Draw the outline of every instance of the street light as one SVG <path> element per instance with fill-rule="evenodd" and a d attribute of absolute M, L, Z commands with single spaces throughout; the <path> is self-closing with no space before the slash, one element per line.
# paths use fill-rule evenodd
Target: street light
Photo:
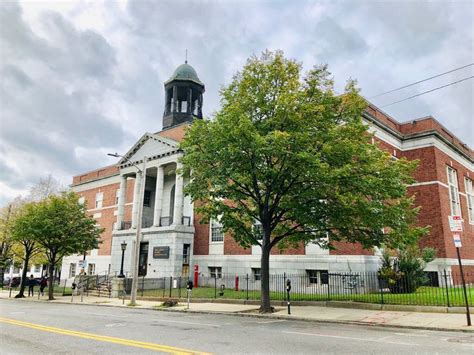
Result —
<path fill-rule="evenodd" d="M 136 232 L 136 237 L 134 249 L 134 255 L 132 273 L 132 284 L 130 300 L 130 306 L 136 306 L 136 301 L 138 285 L 138 277 L 139 261 L 141 234 L 143 203 L 145 187 L 146 179 L 146 168 L 147 156 L 143 156 L 143 164 L 141 169 L 134 163 L 124 156 L 120 155 L 117 153 L 108 153 L 107 155 L 114 157 L 120 157 L 124 159 L 128 162 L 135 167 L 142 176 L 143 181 L 140 187 L 137 223 Z"/>
<path fill-rule="evenodd" d="M 124 278 L 125 276 L 123 272 L 124 260 L 124 254 L 127 246 L 127 242 L 126 244 L 125 241 L 121 243 L 121 248 L 122 252 L 121 263 L 120 274 L 117 276 L 120 278 Z"/>

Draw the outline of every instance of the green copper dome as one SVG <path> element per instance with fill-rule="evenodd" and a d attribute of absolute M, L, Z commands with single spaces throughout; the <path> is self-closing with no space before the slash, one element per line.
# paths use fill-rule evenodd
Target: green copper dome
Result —
<path fill-rule="evenodd" d="M 200 80 L 194 68 L 190 65 L 186 63 L 184 63 L 175 69 L 174 73 L 172 75 L 168 80 L 166 83 L 168 83 L 174 80 L 187 80 L 192 81 L 198 84 L 203 85 L 203 84 Z"/>

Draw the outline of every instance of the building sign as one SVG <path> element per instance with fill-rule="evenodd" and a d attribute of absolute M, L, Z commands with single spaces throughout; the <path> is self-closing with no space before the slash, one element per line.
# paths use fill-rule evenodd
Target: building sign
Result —
<path fill-rule="evenodd" d="M 153 258 L 156 259 L 168 259 L 169 257 L 170 246 L 161 246 L 159 247 L 154 247 L 153 250 Z"/>
<path fill-rule="evenodd" d="M 453 238 L 455 247 L 458 248 L 462 247 L 461 239 L 461 235 L 459 234 L 453 234 Z"/>
<path fill-rule="evenodd" d="M 87 266 L 87 260 L 79 260 L 79 268 L 86 268 Z"/>
<path fill-rule="evenodd" d="M 449 216 L 449 223 L 451 232 L 462 232 L 462 220 L 461 216 Z"/>

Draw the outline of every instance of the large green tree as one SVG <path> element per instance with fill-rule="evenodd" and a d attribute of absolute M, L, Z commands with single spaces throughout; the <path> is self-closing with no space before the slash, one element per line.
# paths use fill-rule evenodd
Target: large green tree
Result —
<path fill-rule="evenodd" d="M 87 215 L 85 206 L 78 203 L 78 196 L 72 192 L 65 192 L 59 195 L 51 195 L 39 202 L 26 205 L 24 213 L 15 221 L 15 229 L 17 233 L 29 236 L 30 240 L 40 246 L 44 250 L 48 260 L 49 290 L 49 299 L 53 300 L 54 270 L 64 256 L 84 252 L 98 247 L 101 229 L 96 226 L 96 221 L 91 217 Z"/>
<path fill-rule="evenodd" d="M 260 56 L 250 58 L 242 70 L 235 75 L 230 85 L 221 90 L 221 108 L 211 121 L 196 120 L 189 129 L 180 147 L 184 152 L 182 173 L 192 175 L 192 180 L 184 190 L 195 201 L 200 201 L 197 211 L 202 214 L 205 222 L 212 218 L 219 218 L 225 232 L 229 233 L 242 247 L 261 246 L 261 312 L 270 312 L 269 283 L 269 263 L 271 250 L 301 243 L 315 242 L 332 249 L 334 241 L 360 243 L 366 248 L 412 241 L 425 231 L 421 228 L 412 228 L 417 212 L 407 194 L 407 185 L 413 182 L 411 175 L 417 164 L 403 159 L 395 160 L 371 142 L 371 137 L 362 121 L 362 114 L 366 104 L 352 81 L 348 82 L 344 95 L 335 95 L 332 80 L 326 66 L 316 67 L 303 75 L 300 63 L 285 58 L 282 52 L 266 52 Z"/>

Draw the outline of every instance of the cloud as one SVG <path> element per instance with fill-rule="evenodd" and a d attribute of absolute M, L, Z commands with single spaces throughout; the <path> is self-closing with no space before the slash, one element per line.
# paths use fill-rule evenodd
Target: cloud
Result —
<path fill-rule="evenodd" d="M 50 173 L 65 185 L 69 184 L 73 175 L 112 163 L 104 154 L 109 151 L 126 152 L 144 132 L 158 131 L 161 127 L 164 100 L 163 85 L 177 66 L 182 63 L 187 49 L 189 61 L 205 84 L 204 112 L 207 117 L 219 108 L 219 89 L 230 82 L 232 75 L 244 65 L 247 58 L 266 49 L 282 49 L 286 55 L 304 63 L 305 69 L 317 64 L 328 63 L 336 81 L 336 88 L 341 91 L 348 77 L 357 78 L 364 95 L 369 96 L 472 62 L 473 44 L 473 2 L 386 1 L 382 2 L 313 2 L 135 1 L 121 2 L 101 0 L 92 2 L 0 2 L 0 76 L 0 206 L 19 192 L 26 193 L 31 185 Z M 402 121 L 431 114 L 468 144 L 474 147 L 472 81 L 386 108 L 387 113 Z M 471 69 L 373 100 L 375 104 L 382 105 L 473 74 Z"/>

